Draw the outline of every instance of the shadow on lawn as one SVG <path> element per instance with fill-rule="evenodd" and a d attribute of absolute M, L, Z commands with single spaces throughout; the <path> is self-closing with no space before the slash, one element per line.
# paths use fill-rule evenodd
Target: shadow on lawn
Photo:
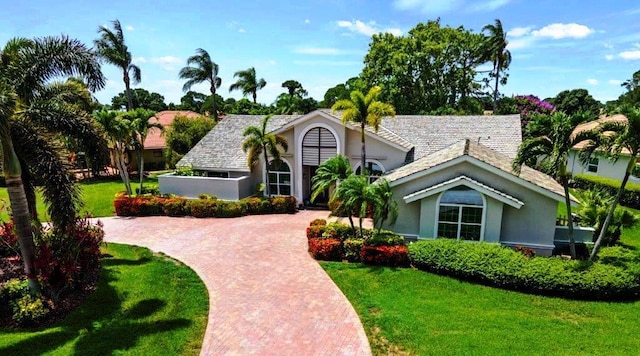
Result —
<path fill-rule="evenodd" d="M 46 328 L 32 329 L 19 329 L 7 331 L 6 334 L 31 332 L 36 333 L 50 329 L 61 329 L 47 334 L 38 334 L 7 347 L 0 349 L 0 355 L 35 355 L 53 351 L 57 348 L 75 339 L 74 354 L 111 354 L 115 351 L 125 351 L 135 346 L 138 339 L 146 335 L 164 332 L 189 327 L 193 322 L 184 318 L 149 321 L 141 320 L 153 315 L 166 307 L 166 301 L 159 299 L 146 299 L 140 301 L 128 310 L 123 310 L 122 301 L 117 292 L 109 283 L 117 280 L 116 275 L 120 273 L 107 267 L 114 266 L 131 266 L 142 265 L 152 260 L 147 257 L 141 257 L 137 260 L 115 259 L 103 259 L 103 268 L 97 290 L 77 309 L 62 321 Z"/>

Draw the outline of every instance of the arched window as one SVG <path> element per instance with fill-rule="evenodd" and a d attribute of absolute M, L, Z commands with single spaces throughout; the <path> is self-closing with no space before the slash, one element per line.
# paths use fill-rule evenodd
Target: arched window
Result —
<path fill-rule="evenodd" d="M 277 162 L 271 161 L 269 165 L 269 191 L 271 195 L 291 195 L 291 171 L 289 166 L 286 162 L 282 161 Z"/>
<path fill-rule="evenodd" d="M 367 161 L 367 167 L 366 171 L 369 177 L 369 182 L 371 183 L 378 179 L 378 178 L 384 174 L 384 170 L 383 169 L 380 165 L 376 163 L 371 161 Z M 361 174 L 361 165 L 356 169 L 355 174 L 357 175 Z"/>
<path fill-rule="evenodd" d="M 438 237 L 453 238 L 453 239 L 479 241 L 482 240 L 484 200 L 480 193 L 472 189 L 465 186 L 459 186 L 446 191 L 442 194 L 440 198 L 438 218 Z"/>

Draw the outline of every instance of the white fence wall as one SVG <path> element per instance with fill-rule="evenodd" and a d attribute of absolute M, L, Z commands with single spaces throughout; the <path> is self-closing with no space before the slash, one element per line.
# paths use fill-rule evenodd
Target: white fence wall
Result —
<path fill-rule="evenodd" d="M 207 177 L 185 176 L 176 176 L 171 173 L 158 176 L 159 188 L 161 194 L 173 194 L 189 198 L 196 198 L 203 193 L 209 194 L 221 199 L 230 200 L 238 200 L 249 196 L 253 194 L 253 189 L 249 175 L 236 178 L 221 178 Z"/>

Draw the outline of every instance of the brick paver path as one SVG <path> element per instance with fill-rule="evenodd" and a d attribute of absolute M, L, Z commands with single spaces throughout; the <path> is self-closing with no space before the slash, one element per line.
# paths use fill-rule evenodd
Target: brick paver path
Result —
<path fill-rule="evenodd" d="M 138 245 L 172 256 L 193 268 L 205 283 L 209 293 L 210 310 L 201 355 L 371 355 L 370 349 L 365 333 L 357 315 L 347 299 L 317 263 L 308 255 L 305 228 L 313 218 L 328 216 L 326 211 L 302 211 L 294 215 L 275 215 L 253 216 L 230 219 L 207 219 L 156 217 L 132 218 L 102 218 L 107 241 Z"/>

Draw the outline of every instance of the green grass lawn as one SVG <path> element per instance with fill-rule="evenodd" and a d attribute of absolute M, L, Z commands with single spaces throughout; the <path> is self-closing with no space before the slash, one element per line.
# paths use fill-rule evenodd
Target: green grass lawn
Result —
<path fill-rule="evenodd" d="M 359 314 L 375 355 L 386 355 L 391 344 L 391 354 L 399 353 L 396 347 L 411 354 L 420 355 L 502 354 L 509 355 L 567 355 L 590 354 L 625 355 L 637 354 L 640 349 L 640 302 L 626 303 L 587 302 L 530 295 L 478 285 L 413 269 L 395 269 L 351 264 L 326 262 L 321 265 L 345 294 Z"/>
<path fill-rule="evenodd" d="M 69 355 L 73 354 L 92 355 L 127 354 L 136 355 L 195 355 L 199 353 L 207 321 L 208 307 L 208 296 L 205 286 L 193 270 L 175 261 L 162 256 L 154 256 L 148 249 L 118 244 L 109 244 L 106 252 L 113 256 L 104 260 L 102 273 L 98 288 L 83 304 L 64 320 L 46 328 L 27 330 L 0 329 L 0 355 Z"/>

